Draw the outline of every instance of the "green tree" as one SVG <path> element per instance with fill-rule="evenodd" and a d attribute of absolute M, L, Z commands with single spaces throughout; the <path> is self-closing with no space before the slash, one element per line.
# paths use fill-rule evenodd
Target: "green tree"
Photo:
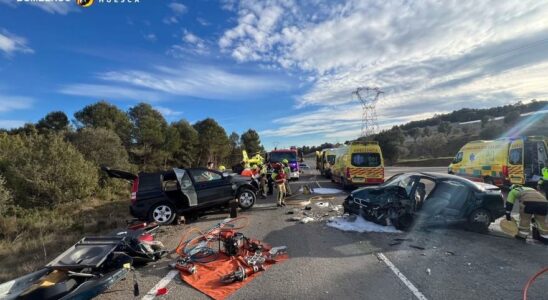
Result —
<path fill-rule="evenodd" d="M 241 147 L 245 150 L 246 150 L 249 155 L 254 155 L 259 152 L 262 152 L 264 149 L 261 144 L 260 138 L 258 133 L 254 130 L 253 129 L 249 129 L 241 135 Z"/>
<path fill-rule="evenodd" d="M 48 130 L 55 131 L 59 131 L 68 129 L 69 122 L 68 118 L 64 112 L 60 111 L 55 111 L 47 114 L 44 118 L 40 119 L 37 123 L 36 128 L 41 131 Z"/>
<path fill-rule="evenodd" d="M 417 140 L 421 135 L 421 131 L 420 128 L 416 127 L 412 128 L 413 129 L 408 130 L 408 135 L 413 138 L 414 142 L 415 144 Z"/>
<path fill-rule="evenodd" d="M 74 114 L 78 127 L 82 127 L 105 128 L 114 131 L 120 138 L 125 146 L 127 147 L 131 144 L 132 125 L 128 115 L 115 106 L 104 101 L 101 101 L 87 106 Z"/>
<path fill-rule="evenodd" d="M 404 135 L 402 131 L 399 127 L 395 126 L 391 129 L 382 131 L 372 138 L 378 142 L 382 150 L 383 156 L 389 163 L 396 162 L 398 159 L 400 154 L 399 151 L 399 145 L 402 144 L 405 139 Z"/>
<path fill-rule="evenodd" d="M 205 165 L 208 161 L 212 161 L 218 164 L 223 161 L 229 152 L 229 141 L 225 130 L 214 120 L 210 118 L 194 123 L 194 127 L 198 133 L 199 147 L 197 165 Z"/>
<path fill-rule="evenodd" d="M 8 208 L 13 204 L 13 197 L 11 191 L 5 186 L 6 184 L 6 180 L 2 174 L 0 174 L 0 216 L 4 216 L 7 215 Z"/>
<path fill-rule="evenodd" d="M 179 149 L 175 152 L 174 157 L 175 162 L 177 166 L 192 167 L 197 160 L 198 140 L 198 132 L 194 128 L 188 121 L 184 120 L 177 121 L 171 125 L 176 128 L 177 132 L 179 135 L 181 142 Z"/>
<path fill-rule="evenodd" d="M 491 118 L 491 116 L 487 115 L 485 115 L 481 117 L 481 128 L 485 128 L 485 127 L 489 122 L 489 121 Z"/>
<path fill-rule="evenodd" d="M 495 124 L 490 124 L 485 127 L 485 128 L 481 130 L 480 134 L 480 138 L 488 140 L 498 138 L 502 136 L 504 131 L 504 128 Z"/>
<path fill-rule="evenodd" d="M 515 110 L 511 111 L 504 116 L 504 123 L 511 126 L 512 125 L 517 121 L 519 120 L 520 116 L 520 115 L 519 111 Z"/>
<path fill-rule="evenodd" d="M 85 159 L 92 162 L 97 166 L 106 166 L 117 169 L 128 170 L 131 168 L 128 157 L 128 154 L 119 137 L 114 131 L 104 128 L 82 128 L 68 137 L 70 141 L 83 155 Z"/>
<path fill-rule="evenodd" d="M 238 163 L 242 160 L 242 154 L 241 150 L 240 137 L 236 132 L 232 132 L 230 136 L 229 137 L 229 144 L 230 150 L 229 148 L 228 166 L 232 166 Z"/>
<path fill-rule="evenodd" d="M 425 127 L 423 130 L 422 135 L 423 137 L 427 137 L 431 135 L 431 131 L 429 127 Z"/>
<path fill-rule="evenodd" d="M 175 157 L 182 145 L 182 140 L 179 133 L 177 127 L 172 124 L 166 128 L 165 137 L 165 141 L 163 145 L 162 144 L 161 154 L 164 160 L 164 169 L 166 169 L 169 165 L 173 166 L 177 166 L 178 161 Z"/>
<path fill-rule="evenodd" d="M 166 136 L 168 125 L 161 113 L 153 109 L 151 105 L 145 103 L 141 103 L 129 109 L 128 114 L 133 125 L 132 139 L 134 142 L 131 151 L 139 165 L 145 170 L 150 171 L 160 169 L 165 163 L 165 153 L 160 153 L 165 150 L 166 140 Z"/>
<path fill-rule="evenodd" d="M 450 135 L 452 131 L 452 127 L 450 123 L 448 122 L 441 122 L 438 126 L 437 130 L 438 130 L 439 133 L 442 133 L 448 136 Z"/>
<path fill-rule="evenodd" d="M 97 190 L 98 177 L 98 169 L 90 162 L 86 161 L 80 152 L 72 145 L 65 140 L 64 134 L 49 134 L 31 135 L 27 136 L 23 135 L 0 136 L 0 167 L 7 180 L 6 186 L 14 193 L 15 205 L 26 208 L 43 207 L 50 208 L 58 204 L 82 200 L 88 198 Z"/>

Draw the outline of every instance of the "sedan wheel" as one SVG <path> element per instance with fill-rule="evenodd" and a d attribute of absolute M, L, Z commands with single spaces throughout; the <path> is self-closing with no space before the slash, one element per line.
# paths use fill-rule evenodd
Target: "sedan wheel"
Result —
<path fill-rule="evenodd" d="M 162 203 L 155 205 L 151 210 L 149 219 L 158 223 L 163 224 L 168 224 L 172 223 L 176 216 L 176 213 L 172 205 L 165 203 Z"/>
<path fill-rule="evenodd" d="M 240 208 L 244 210 L 251 208 L 254 204 L 256 199 L 256 196 L 254 192 L 250 190 L 246 189 L 244 190 L 243 190 L 239 193 L 237 198 L 239 203 Z"/>
<path fill-rule="evenodd" d="M 472 212 L 473 213 L 469 216 L 468 225 L 469 229 L 473 231 L 480 232 L 486 232 L 491 222 L 491 217 L 489 212 L 483 209 L 479 209 Z"/>

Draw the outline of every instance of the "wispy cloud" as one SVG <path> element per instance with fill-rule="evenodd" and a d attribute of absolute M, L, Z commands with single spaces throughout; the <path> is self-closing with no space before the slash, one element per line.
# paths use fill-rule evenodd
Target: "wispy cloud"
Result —
<path fill-rule="evenodd" d="M 181 111 L 177 111 L 167 107 L 161 106 L 154 106 L 154 110 L 155 109 L 160 112 L 163 116 L 167 118 L 171 118 L 179 116 L 183 114 L 183 112 Z"/>
<path fill-rule="evenodd" d="M 211 23 L 205 19 L 200 17 L 196 18 L 196 20 L 199 24 L 203 26 L 207 26 L 211 25 Z"/>
<path fill-rule="evenodd" d="M 157 101 L 161 99 L 161 96 L 157 93 L 153 91 L 141 89 L 129 86 L 111 85 L 102 83 L 100 84 L 74 84 L 62 86 L 57 92 L 68 95 L 84 96 L 97 99 L 112 100 L 122 100 L 145 101 Z"/>
<path fill-rule="evenodd" d="M 31 98 L 22 96 L 16 96 L 8 95 L 0 93 L 0 113 L 10 112 L 11 111 L 15 110 L 28 109 L 32 107 L 33 101 Z"/>
<path fill-rule="evenodd" d="M 32 53 L 35 51 L 27 45 L 27 40 L 24 38 L 11 33 L 5 29 L 0 29 L 0 51 L 4 52 L 4 54 L 9 56 L 16 52 L 27 53 Z"/>
<path fill-rule="evenodd" d="M 186 29 L 184 29 L 181 38 L 181 44 L 172 45 L 166 54 L 178 59 L 187 57 L 189 53 L 190 54 L 204 55 L 209 53 L 210 51 L 208 44 L 208 42 L 192 33 Z"/>
<path fill-rule="evenodd" d="M 275 77 L 261 74 L 242 74 L 231 72 L 215 66 L 207 65 L 183 65 L 179 67 L 154 66 L 152 70 L 132 70 L 112 71 L 101 73 L 96 76 L 98 83 L 76 83 L 63 86 L 59 89 L 59 93 L 106 99 L 124 99 L 158 101 L 171 96 L 184 96 L 203 99 L 224 100 L 236 100 L 249 99 L 256 93 L 266 94 L 291 88 L 288 83 Z"/>
<path fill-rule="evenodd" d="M 188 11 L 187 7 L 184 4 L 176 2 L 171 2 L 168 6 L 170 10 L 171 14 L 163 19 L 164 24 L 175 24 L 179 22 L 181 16 L 187 12 Z"/>
<path fill-rule="evenodd" d="M 157 36 L 153 33 L 146 33 L 148 34 L 144 34 L 143 37 L 146 41 L 151 42 L 156 42 L 157 40 Z"/>
<path fill-rule="evenodd" d="M 5 4 L 10 7 L 15 8 L 20 5 L 30 5 L 40 9 L 48 13 L 65 15 L 71 12 L 77 11 L 78 7 L 74 3 L 74 1 L 66 2 L 47 2 L 43 1 L 37 2 L 39 1 L 33 2 L 17 2 L 17 0 L 0 0 L 0 4 Z"/>
<path fill-rule="evenodd" d="M 457 109 L 463 107 L 483 107 L 504 104 L 532 98 L 548 98 L 548 33 L 548 3 L 537 1 L 484 1 L 480 3 L 472 1 L 447 2 L 429 1 L 338 1 L 334 2 L 273 0 L 256 3 L 227 1 L 229 8 L 237 13 L 237 24 L 224 32 L 218 42 L 220 49 L 240 62 L 256 62 L 277 66 L 290 72 L 298 72 L 311 80 L 310 88 L 296 99 L 296 108 L 319 107 L 317 111 L 312 110 L 309 115 L 320 116 L 329 110 L 352 115 L 355 101 L 350 93 L 359 86 L 379 87 L 387 93 L 378 106 L 379 121 L 406 120 L 413 116 Z M 295 123 L 293 128 L 284 123 L 280 127 L 264 133 L 275 134 L 282 132 L 295 135 L 305 132 L 322 132 L 327 138 L 331 133 L 313 128 L 301 123 Z M 355 131 L 342 122 L 340 130 Z"/>

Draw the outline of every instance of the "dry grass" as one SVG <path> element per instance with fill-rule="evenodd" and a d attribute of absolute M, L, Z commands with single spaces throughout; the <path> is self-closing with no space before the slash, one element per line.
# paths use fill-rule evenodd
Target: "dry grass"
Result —
<path fill-rule="evenodd" d="M 107 233 L 116 228 L 123 228 L 130 217 L 128 210 L 128 200 L 101 201 L 95 199 L 84 203 L 64 205 L 52 210 L 32 211 L 19 218 L 11 217 L 0 217 L 0 228 L 5 238 L 0 240 L 0 283 L 36 270 L 53 259 L 67 248 L 86 235 L 95 235 Z"/>

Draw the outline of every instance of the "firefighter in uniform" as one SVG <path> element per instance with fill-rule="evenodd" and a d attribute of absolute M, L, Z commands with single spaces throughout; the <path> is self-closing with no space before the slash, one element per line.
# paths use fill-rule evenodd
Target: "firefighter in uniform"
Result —
<path fill-rule="evenodd" d="M 267 170 L 265 165 L 257 165 L 259 169 L 259 190 L 261 198 L 265 199 L 267 191 L 266 190 L 267 174 Z"/>
<path fill-rule="evenodd" d="M 539 181 L 538 183 L 539 187 L 539 190 L 543 191 L 545 195 L 546 198 L 548 198 L 548 166 L 545 166 L 542 170 L 542 177 Z"/>
<path fill-rule="evenodd" d="M 287 196 L 291 196 L 292 194 L 291 188 L 289 184 L 290 174 L 291 174 L 291 170 L 289 166 L 289 163 L 287 159 L 282 160 L 284 172 L 286 176 L 285 185 L 286 194 Z"/>
<path fill-rule="evenodd" d="M 546 216 L 548 212 L 548 200 L 540 193 L 536 190 L 532 188 L 514 184 L 512 185 L 506 201 L 506 219 L 510 221 L 512 208 L 516 201 L 519 203 L 519 216 L 518 233 L 517 238 L 526 239 L 530 230 L 531 219 L 533 217 L 539 232 L 543 238 L 548 238 L 548 230 L 546 222 Z"/>
<path fill-rule="evenodd" d="M 277 186 L 277 206 L 280 207 L 285 206 L 285 198 L 286 192 L 285 188 L 286 174 L 285 174 L 283 166 L 277 163 L 274 167 L 274 171 L 272 174 L 272 178 L 275 182 Z"/>

